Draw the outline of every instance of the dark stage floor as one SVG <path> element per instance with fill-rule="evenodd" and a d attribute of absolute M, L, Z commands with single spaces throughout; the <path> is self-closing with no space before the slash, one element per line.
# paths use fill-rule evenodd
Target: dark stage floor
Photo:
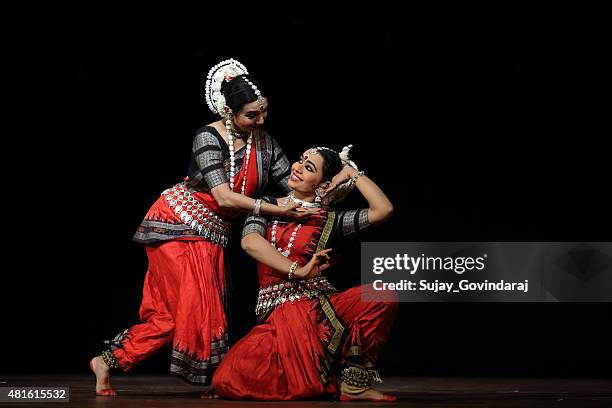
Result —
<path fill-rule="evenodd" d="M 0 407 L 11 406 L 26 406 L 114 407 L 181 407 L 224 406 L 228 407 L 245 406 L 289 406 L 293 408 L 307 407 L 343 406 L 449 407 L 574 407 L 578 408 L 601 407 L 612 407 L 612 379 L 569 379 L 449 378 L 387 377 L 380 389 L 397 395 L 400 399 L 395 403 L 356 403 L 316 401 L 268 403 L 264 402 L 244 402 L 200 399 L 200 394 L 208 387 L 193 387 L 176 378 L 168 376 L 117 375 L 113 377 L 113 384 L 121 396 L 115 397 L 95 397 L 93 375 L 14 375 L 0 374 L 0 387 L 21 386 L 41 386 L 70 387 L 70 402 L 66 404 L 26 404 L 22 403 L 16 404 L 0 403 Z"/>

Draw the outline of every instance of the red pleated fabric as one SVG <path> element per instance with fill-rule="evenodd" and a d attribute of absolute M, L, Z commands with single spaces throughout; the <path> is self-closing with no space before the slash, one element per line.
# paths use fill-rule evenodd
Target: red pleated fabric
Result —
<path fill-rule="evenodd" d="M 158 245 L 145 247 L 149 261 L 149 266 L 145 280 L 140 315 L 142 323 L 129 328 L 122 342 L 122 347 L 116 349 L 113 354 L 123 370 L 128 370 L 167 343 L 172 342 L 174 349 L 184 350 L 195 355 L 198 360 L 209 360 L 211 352 L 210 343 L 225 336 L 227 325 L 224 312 L 224 295 L 226 291 L 223 248 L 208 241 L 181 241 L 176 240 L 164 242 Z"/>
<path fill-rule="evenodd" d="M 159 235 L 165 240 L 145 245 L 149 264 L 145 280 L 140 315 L 142 323 L 133 326 L 117 337 L 111 350 L 121 370 L 128 370 L 168 343 L 172 344 L 170 372 L 193 384 L 208 385 L 214 371 L 227 351 L 227 324 L 225 314 L 225 302 L 227 294 L 225 257 L 223 247 L 197 235 L 197 232 L 188 230 L 184 236 L 171 236 L 171 225 L 182 225 L 180 217 L 162 196 L 151 206 L 144 220 L 168 224 L 169 228 L 160 227 Z M 235 176 L 235 191 L 239 192 L 246 173 L 245 195 L 253 195 L 257 189 L 259 176 L 255 148 L 250 153 L 248 171 L 245 156 L 241 170 Z M 192 192 L 192 196 L 226 221 L 230 221 L 242 214 L 238 210 L 219 207 L 210 192 Z"/>
<path fill-rule="evenodd" d="M 331 321 L 327 319 L 321 309 L 319 300 L 303 299 L 294 303 L 286 302 L 276 308 L 264 323 L 257 325 L 229 351 L 213 377 L 212 385 L 216 393 L 223 398 L 249 400 L 287 400 L 333 398 L 337 397 L 338 385 L 333 372 L 325 368 L 326 345 L 330 343 L 335 330 Z M 353 288 L 330 296 L 329 301 L 343 324 L 345 332 L 339 352 L 332 363 L 339 363 L 358 346 L 362 350 L 364 360 L 368 363 L 375 363 L 381 348 L 387 340 L 397 309 L 397 297 L 392 293 L 384 295 L 384 300 L 373 302 L 361 302 L 362 290 L 370 290 L 370 285 Z"/>

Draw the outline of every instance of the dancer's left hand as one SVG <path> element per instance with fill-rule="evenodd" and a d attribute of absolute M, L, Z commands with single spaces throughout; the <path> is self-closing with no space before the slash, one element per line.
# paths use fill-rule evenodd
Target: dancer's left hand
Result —
<path fill-rule="evenodd" d="M 309 279 L 321 275 L 322 272 L 330 266 L 330 258 L 328 253 L 333 249 L 329 248 L 318 252 L 314 254 L 310 261 L 305 265 L 296 269 L 294 275 L 301 279 Z"/>
<path fill-rule="evenodd" d="M 342 184 L 357 174 L 357 171 L 347 164 L 342 170 L 333 177 L 330 183 L 323 193 L 323 197 L 327 195 L 330 191 L 334 190 L 337 186 Z"/>

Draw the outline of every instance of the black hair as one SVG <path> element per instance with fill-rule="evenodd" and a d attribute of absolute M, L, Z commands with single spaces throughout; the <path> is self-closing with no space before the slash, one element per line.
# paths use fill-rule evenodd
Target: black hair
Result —
<path fill-rule="evenodd" d="M 342 161 L 337 153 L 331 150 L 325 149 L 318 149 L 318 153 L 323 157 L 322 182 L 328 181 L 332 179 L 335 175 L 341 171 L 343 167 Z"/>
<path fill-rule="evenodd" d="M 229 81 L 223 81 L 221 87 L 221 92 L 225 98 L 226 104 L 234 113 L 238 113 L 246 104 L 256 101 L 258 98 L 250 84 L 246 82 L 247 77 L 260 91 L 263 97 L 263 89 L 252 78 L 248 78 L 246 75 L 240 75 Z"/>

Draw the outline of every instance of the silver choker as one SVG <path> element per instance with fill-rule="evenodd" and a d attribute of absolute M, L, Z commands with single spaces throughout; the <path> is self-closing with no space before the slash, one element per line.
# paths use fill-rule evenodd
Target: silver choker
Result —
<path fill-rule="evenodd" d="M 300 207 L 307 208 L 320 208 L 322 204 L 315 202 L 307 202 L 296 198 L 293 191 L 291 191 L 288 196 L 289 200 L 290 200 L 294 203 L 298 204 Z"/>

